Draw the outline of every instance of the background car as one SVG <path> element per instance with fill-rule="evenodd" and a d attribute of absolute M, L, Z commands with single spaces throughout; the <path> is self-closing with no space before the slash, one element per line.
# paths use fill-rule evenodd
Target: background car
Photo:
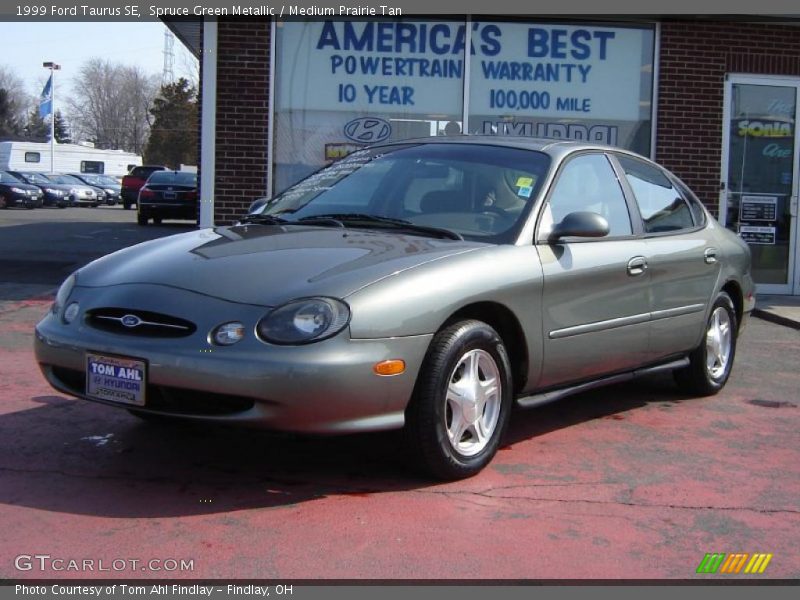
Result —
<path fill-rule="evenodd" d="M 43 192 L 38 187 L 26 183 L 22 180 L 5 171 L 0 171 L 0 208 L 22 207 L 32 209 L 42 205 Z"/>
<path fill-rule="evenodd" d="M 100 174 L 80 173 L 70 173 L 69 175 L 78 179 L 84 183 L 98 189 L 102 190 L 105 196 L 105 205 L 113 206 L 120 201 L 121 186 L 119 181 L 115 178 L 108 175 Z"/>
<path fill-rule="evenodd" d="M 328 434 L 404 428 L 405 451 L 412 463 L 437 478 L 452 479 L 475 475 L 493 459 L 511 415 L 512 406 L 533 407 L 577 392 L 655 372 L 670 372 L 686 394 L 707 395 L 720 391 L 732 372 L 738 336 L 754 306 L 750 251 L 742 239 L 718 224 L 681 180 L 648 159 L 620 149 L 572 141 L 466 136 L 391 142 L 358 151 L 288 188 L 234 226 L 200 230 L 149 242 L 96 260 L 70 276 L 60 289 L 50 313 L 36 327 L 35 352 L 46 378 L 57 390 L 153 418 L 176 418 Z M 155 173 L 147 187 L 174 174 Z"/>
<path fill-rule="evenodd" d="M 161 223 L 162 219 L 196 219 L 198 208 L 198 183 L 197 174 L 193 172 L 175 171 L 156 171 L 150 175 L 146 183 L 140 190 L 137 205 L 137 224 L 146 225 L 151 218 L 155 224 Z"/>
<path fill-rule="evenodd" d="M 52 180 L 43 173 L 28 171 L 7 171 L 12 175 L 18 179 L 28 184 L 37 186 L 43 193 L 43 206 L 55 206 L 59 208 L 65 208 L 76 204 L 71 195 L 72 186 L 60 184 Z"/>
<path fill-rule="evenodd" d="M 47 177 L 52 181 L 70 187 L 70 196 L 73 202 L 77 205 L 96 207 L 100 204 L 105 202 L 105 193 L 100 189 L 85 183 L 76 177 L 67 174 L 59 173 L 46 173 Z"/>
<path fill-rule="evenodd" d="M 167 170 L 167 167 L 160 165 L 147 165 L 134 167 L 129 174 L 123 177 L 121 183 L 121 198 L 125 209 L 130 209 L 138 200 L 139 191 L 153 172 Z"/>

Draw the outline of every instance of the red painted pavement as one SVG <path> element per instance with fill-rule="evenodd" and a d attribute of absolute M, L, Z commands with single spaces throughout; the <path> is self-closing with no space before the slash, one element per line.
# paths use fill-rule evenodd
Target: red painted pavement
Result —
<path fill-rule="evenodd" d="M 422 480 L 404 463 L 396 433 L 320 439 L 239 430 L 160 427 L 143 423 L 122 411 L 71 399 L 53 391 L 42 379 L 31 353 L 32 326 L 48 306 L 44 299 L 0 305 L 0 578 L 33 577 L 352 578 L 690 578 L 706 552 L 769 552 L 775 554 L 763 578 L 800 577 L 800 372 L 800 333 L 753 319 L 742 341 L 732 380 L 720 396 L 702 399 L 682 399 L 666 376 L 587 393 L 547 407 L 517 413 L 503 449 L 487 471 L 467 481 L 439 484 Z M 15 556 L 39 553 L 65 559 L 104 561 L 107 568 L 114 559 L 192 559 L 193 572 L 16 570 Z M 752 399 L 785 405 L 773 408 L 751 404 Z"/>

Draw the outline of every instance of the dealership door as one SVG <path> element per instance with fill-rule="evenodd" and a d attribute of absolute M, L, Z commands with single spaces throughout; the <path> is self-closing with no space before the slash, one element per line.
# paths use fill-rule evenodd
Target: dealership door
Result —
<path fill-rule="evenodd" d="M 800 147 L 796 123 L 800 93 L 800 79 L 737 75 L 729 75 L 726 82 L 723 135 L 722 172 L 720 203 L 720 222 L 737 233 L 749 244 L 753 259 L 753 275 L 759 293 L 800 294 L 797 264 L 798 151 Z"/>

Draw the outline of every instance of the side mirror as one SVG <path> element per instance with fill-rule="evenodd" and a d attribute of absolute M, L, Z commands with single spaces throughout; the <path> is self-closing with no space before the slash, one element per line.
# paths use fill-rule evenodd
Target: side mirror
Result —
<path fill-rule="evenodd" d="M 564 237 L 603 237 L 609 234 L 609 225 L 606 219 L 597 213 L 583 211 L 568 213 L 563 220 L 554 226 L 548 238 L 548 242 L 553 243 Z"/>
<path fill-rule="evenodd" d="M 266 205 L 269 200 L 270 199 L 266 197 L 261 197 L 263 198 L 258 198 L 252 202 L 248 209 L 247 214 L 251 214 L 259 210 Z"/>

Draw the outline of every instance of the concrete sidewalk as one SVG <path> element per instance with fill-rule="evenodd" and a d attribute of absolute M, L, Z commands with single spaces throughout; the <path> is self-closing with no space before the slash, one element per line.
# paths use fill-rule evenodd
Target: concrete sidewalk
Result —
<path fill-rule="evenodd" d="M 756 299 L 756 305 L 753 316 L 778 324 L 794 328 L 800 330 L 800 296 L 770 295 L 758 295 Z"/>

